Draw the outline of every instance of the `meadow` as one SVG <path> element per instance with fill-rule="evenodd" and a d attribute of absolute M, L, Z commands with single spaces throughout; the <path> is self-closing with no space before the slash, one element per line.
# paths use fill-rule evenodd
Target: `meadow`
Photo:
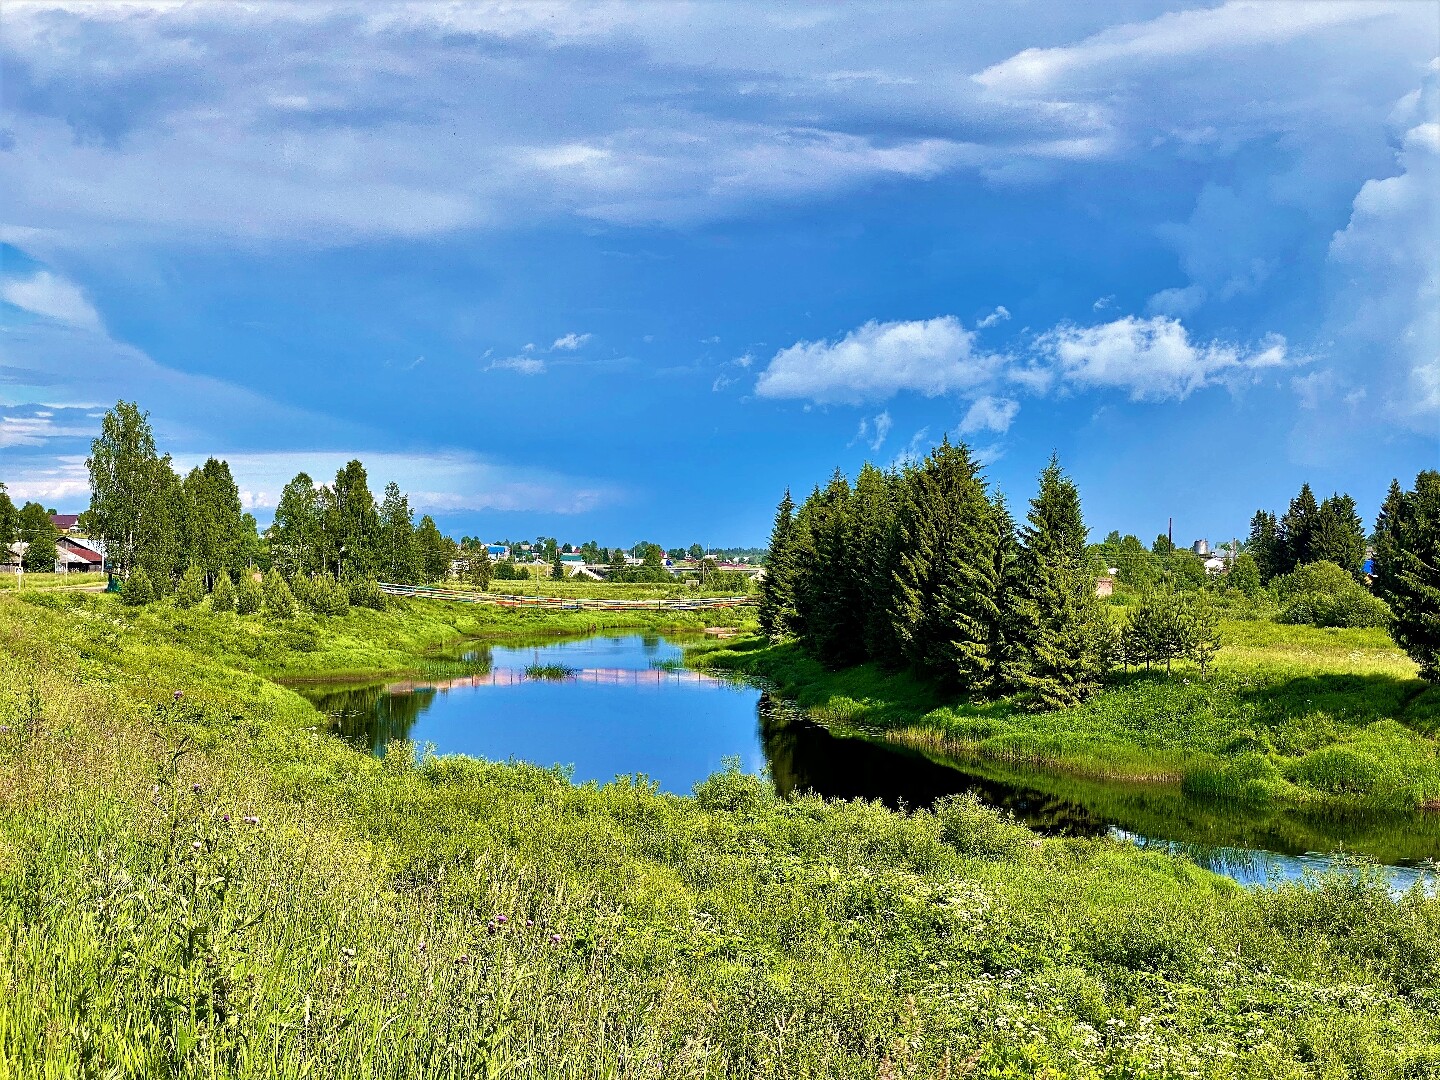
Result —
<path fill-rule="evenodd" d="M 1256 803 L 1323 803 L 1401 809 L 1440 804 L 1440 691 L 1417 679 L 1414 666 L 1381 629 L 1330 629 L 1236 620 L 1222 624 L 1223 647 L 1209 674 L 1181 664 L 1173 672 L 1134 670 L 1115 674 L 1106 688 L 1080 705 L 1048 712 L 1026 712 L 1004 700 L 973 703 L 943 699 L 932 687 L 908 674 L 889 674 L 869 664 L 830 672 L 792 643 L 771 644 L 756 636 L 693 647 L 691 662 L 764 680 L 827 725 L 965 757 L 1099 778 L 1177 784 L 1187 791 Z"/>
<path fill-rule="evenodd" d="M 777 799 L 765 782 L 730 769 L 700 784 L 691 798 L 662 794 L 640 779 L 576 787 L 558 770 L 393 752 L 378 760 L 314 730 L 323 720 L 301 696 L 261 676 L 375 664 L 421 671 L 448 634 L 571 631 L 565 615 L 442 609 L 422 602 L 295 625 L 157 608 L 128 612 L 110 596 L 0 595 L 0 1059 L 8 1076 L 441 1077 L 1422 1077 L 1440 1075 L 1440 902 L 1418 890 L 1398 898 L 1367 872 L 1251 891 L 1178 859 L 1108 840 L 1043 839 L 963 797 L 908 815 L 869 804 Z"/>

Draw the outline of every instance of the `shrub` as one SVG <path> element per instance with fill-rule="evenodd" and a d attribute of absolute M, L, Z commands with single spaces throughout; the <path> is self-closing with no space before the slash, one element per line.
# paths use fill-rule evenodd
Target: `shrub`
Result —
<path fill-rule="evenodd" d="M 942 839 L 961 854 L 990 859 L 1012 859 L 1036 840 L 1034 834 L 1010 815 L 988 807 L 972 791 L 940 799 L 934 806 L 934 813 L 940 822 Z"/>
<path fill-rule="evenodd" d="M 297 573 L 290 578 L 288 583 L 292 595 L 297 604 L 309 610 L 315 610 L 315 602 L 316 590 L 314 582 L 308 575 Z"/>
<path fill-rule="evenodd" d="M 154 598 L 154 591 L 148 575 L 142 568 L 138 567 L 132 570 L 121 591 L 122 602 L 128 606 L 140 606 L 150 603 Z"/>
<path fill-rule="evenodd" d="M 246 571 L 241 575 L 236 588 L 235 609 L 238 614 L 244 615 L 253 614 L 259 611 L 262 605 L 262 594 L 252 572 Z"/>
<path fill-rule="evenodd" d="M 173 596 L 173 600 L 176 607 L 182 609 L 188 609 L 196 606 L 202 602 L 205 595 L 203 570 L 197 565 L 191 565 L 185 572 L 178 585 Z"/>
<path fill-rule="evenodd" d="M 388 604 L 388 597 L 379 587 L 375 578 L 366 578 L 353 581 L 348 586 L 348 598 L 351 605 L 384 612 Z"/>
<path fill-rule="evenodd" d="M 1277 618 L 1281 623 L 1348 628 L 1385 627 L 1390 623 L 1390 609 L 1383 601 L 1372 595 L 1340 566 L 1326 561 L 1302 566 L 1275 581 L 1275 589 L 1281 602 L 1281 609 Z"/>
<path fill-rule="evenodd" d="M 348 592 L 329 575 L 324 574 L 312 583 L 312 592 L 309 605 L 315 613 L 331 616 L 343 616 L 348 613 L 350 605 Z"/>
<path fill-rule="evenodd" d="M 293 593 L 279 572 L 272 568 L 265 576 L 262 587 L 263 597 L 263 607 L 266 614 L 276 618 L 289 618 L 295 614 L 296 602 Z"/>
<path fill-rule="evenodd" d="M 707 810 L 726 812 L 755 813 L 765 803 L 774 798 L 773 791 L 767 781 L 760 777 L 745 773 L 740 770 L 738 758 L 727 758 L 723 770 L 694 785 L 693 793 L 698 805 Z"/>
<path fill-rule="evenodd" d="M 230 612 L 235 610 L 236 604 L 236 592 L 228 572 L 223 570 L 218 572 L 211 596 L 211 607 L 214 612 Z"/>

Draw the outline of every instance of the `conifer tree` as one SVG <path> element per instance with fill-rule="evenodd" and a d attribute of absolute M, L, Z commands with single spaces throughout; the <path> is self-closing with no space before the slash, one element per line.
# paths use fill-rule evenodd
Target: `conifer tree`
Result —
<path fill-rule="evenodd" d="M 792 561 L 798 557 L 794 578 L 794 593 L 798 622 L 806 628 L 805 643 L 808 650 L 827 665 L 842 666 L 864 659 L 864 610 L 850 520 L 851 492 L 847 481 L 837 468 L 825 490 L 817 490 L 804 508 L 806 542 L 792 553 Z"/>
<path fill-rule="evenodd" d="M 236 585 L 235 611 L 241 615 L 248 615 L 256 613 L 261 609 L 263 600 L 261 589 L 252 572 L 247 571 L 240 576 Z M 277 572 L 272 568 L 271 573 Z"/>
<path fill-rule="evenodd" d="M 1267 584 L 1271 579 L 1284 573 L 1285 558 L 1279 532 L 1279 524 L 1274 514 L 1264 510 L 1257 510 L 1251 521 L 1250 532 L 1245 551 L 1254 559 L 1262 584 Z"/>
<path fill-rule="evenodd" d="M 142 606 L 149 603 L 154 599 L 154 595 L 149 578 L 143 567 L 136 566 L 132 569 L 123 586 L 120 594 L 122 603 L 128 606 Z"/>
<path fill-rule="evenodd" d="M 758 607 L 758 619 L 762 631 L 772 638 L 791 633 L 793 629 L 794 614 L 793 575 L 791 558 L 794 532 L 794 504 L 788 488 L 777 509 L 761 583 Z"/>
<path fill-rule="evenodd" d="M 1321 503 L 1316 514 L 1310 540 L 1310 562 L 1328 561 L 1340 566 L 1358 580 L 1362 577 L 1362 566 L 1365 556 L 1366 539 L 1362 520 L 1357 512 L 1354 500 L 1348 495 L 1336 493 Z"/>
<path fill-rule="evenodd" d="M 211 596 L 211 606 L 213 612 L 230 612 L 234 610 L 236 605 L 236 592 L 229 573 L 223 570 L 217 574 Z"/>
<path fill-rule="evenodd" d="M 273 618 L 287 619 L 295 615 L 296 605 L 295 597 L 286 582 L 276 569 L 272 569 L 265 575 L 262 587 L 263 607 L 265 614 Z"/>
<path fill-rule="evenodd" d="M 1426 470 L 1417 475 L 1413 491 L 1403 491 L 1396 480 L 1391 486 L 1376 523 L 1374 563 L 1376 593 L 1391 606 L 1393 614 L 1391 634 L 1419 666 L 1422 679 L 1440 682 L 1440 471 Z"/>
<path fill-rule="evenodd" d="M 988 687 L 992 676 L 991 632 L 999 613 L 996 603 L 995 547 L 997 542 L 994 511 L 967 446 L 951 444 L 946 437 L 921 465 L 907 472 L 897 520 L 896 563 L 889 619 L 903 655 L 917 671 L 972 694 Z"/>
<path fill-rule="evenodd" d="M 1005 678 L 1033 707 L 1054 708 L 1075 704 L 1097 689 L 1103 676 L 1111 636 L 1108 619 L 1095 593 L 1095 578 L 1086 551 L 1086 533 L 1077 487 L 1063 472 L 1054 456 L 1040 476 L 1039 490 L 1031 503 L 1026 525 L 1022 529 L 1010 625 L 1013 629 Z"/>
<path fill-rule="evenodd" d="M 858 474 L 851 500 L 851 519 L 853 563 L 849 570 L 857 579 L 862 626 L 863 650 L 867 657 L 889 668 L 899 668 L 903 661 L 892 635 L 888 616 L 893 578 L 896 497 L 899 484 L 898 474 L 884 472 L 868 462 Z"/>
<path fill-rule="evenodd" d="M 328 491 L 325 519 L 326 530 L 334 547 L 332 554 L 337 579 L 347 580 L 371 575 L 375 572 L 379 537 L 379 516 L 363 464 L 353 459 L 338 471 L 333 485 Z"/>
<path fill-rule="evenodd" d="M 174 592 L 173 601 L 177 608 L 186 609 L 195 607 L 203 601 L 205 594 L 205 573 L 199 565 L 192 564 L 182 576 Z"/>
<path fill-rule="evenodd" d="M 1313 550 L 1313 540 L 1319 508 L 1309 483 L 1305 483 L 1296 498 L 1292 500 L 1286 513 L 1279 522 L 1280 563 L 1279 573 L 1289 573 L 1297 567 L 1315 561 Z"/>

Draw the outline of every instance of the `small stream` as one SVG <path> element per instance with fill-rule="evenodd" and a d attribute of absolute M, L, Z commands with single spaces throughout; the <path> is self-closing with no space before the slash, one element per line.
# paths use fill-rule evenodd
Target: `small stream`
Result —
<path fill-rule="evenodd" d="M 1292 878 L 1338 865 L 1344 852 L 1382 863 L 1393 888 L 1404 889 L 1423 877 L 1432 888 L 1435 876 L 1424 865 L 1440 858 L 1440 815 L 1419 813 L 1322 815 L 1286 809 L 1244 807 L 1182 794 L 1177 788 L 1087 780 L 948 759 L 883 742 L 836 736 L 781 700 L 754 687 L 681 668 L 681 646 L 657 635 L 626 635 L 526 645 L 482 645 L 463 654 L 474 673 L 458 679 L 301 688 L 331 720 L 334 732 L 379 755 L 395 740 L 433 745 L 437 752 L 564 766 L 576 782 L 607 782 L 617 776 L 643 774 L 666 791 L 687 795 L 695 784 L 736 758 L 748 773 L 767 771 L 780 795 L 809 790 L 830 798 L 864 798 L 910 808 L 929 806 L 946 795 L 971 791 L 1047 835 L 1120 836 L 1144 847 L 1173 851 L 1248 885 Z"/>

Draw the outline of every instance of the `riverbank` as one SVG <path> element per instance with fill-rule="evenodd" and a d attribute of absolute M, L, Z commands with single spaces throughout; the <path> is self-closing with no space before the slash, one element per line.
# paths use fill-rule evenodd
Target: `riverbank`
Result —
<path fill-rule="evenodd" d="M 686 1077 L 1202 1076 L 1206 1077 L 1421 1076 L 1440 1063 L 1440 902 L 1415 893 L 1396 900 L 1379 881 L 1332 878 L 1314 887 L 1244 890 L 1178 859 L 1107 840 L 1043 840 L 967 800 L 908 815 L 861 803 L 777 800 L 759 779 L 722 772 L 684 799 L 632 783 L 574 787 L 554 770 L 390 753 L 381 761 L 308 729 L 321 718 L 302 698 L 255 672 L 316 670 L 320 662 L 419 655 L 452 617 L 417 607 L 382 623 L 362 613 L 318 622 L 311 638 L 267 630 L 262 657 L 230 643 L 250 638 L 154 612 L 133 617 L 108 597 L 0 600 L 0 1058 L 17 1078 L 80 1075 Z M 539 615 L 531 629 L 563 631 L 553 615 Z"/>
<path fill-rule="evenodd" d="M 765 681 L 815 719 L 832 727 L 962 758 L 1035 768 L 1076 776 L 1178 786 L 1185 792 L 1255 803 L 1322 804 L 1334 807 L 1416 809 L 1440 797 L 1440 691 L 1416 679 L 1413 665 L 1382 631 L 1322 629 L 1238 621 L 1224 624 L 1225 647 L 1208 675 L 1185 666 L 1172 673 L 1135 671 L 1116 675 L 1107 688 L 1080 706 L 1044 713 L 1021 712 L 1008 702 L 954 702 L 907 674 L 886 673 L 870 665 L 830 672 L 791 643 L 771 644 L 754 635 L 719 644 L 699 643 L 686 656 L 695 665 Z"/>

